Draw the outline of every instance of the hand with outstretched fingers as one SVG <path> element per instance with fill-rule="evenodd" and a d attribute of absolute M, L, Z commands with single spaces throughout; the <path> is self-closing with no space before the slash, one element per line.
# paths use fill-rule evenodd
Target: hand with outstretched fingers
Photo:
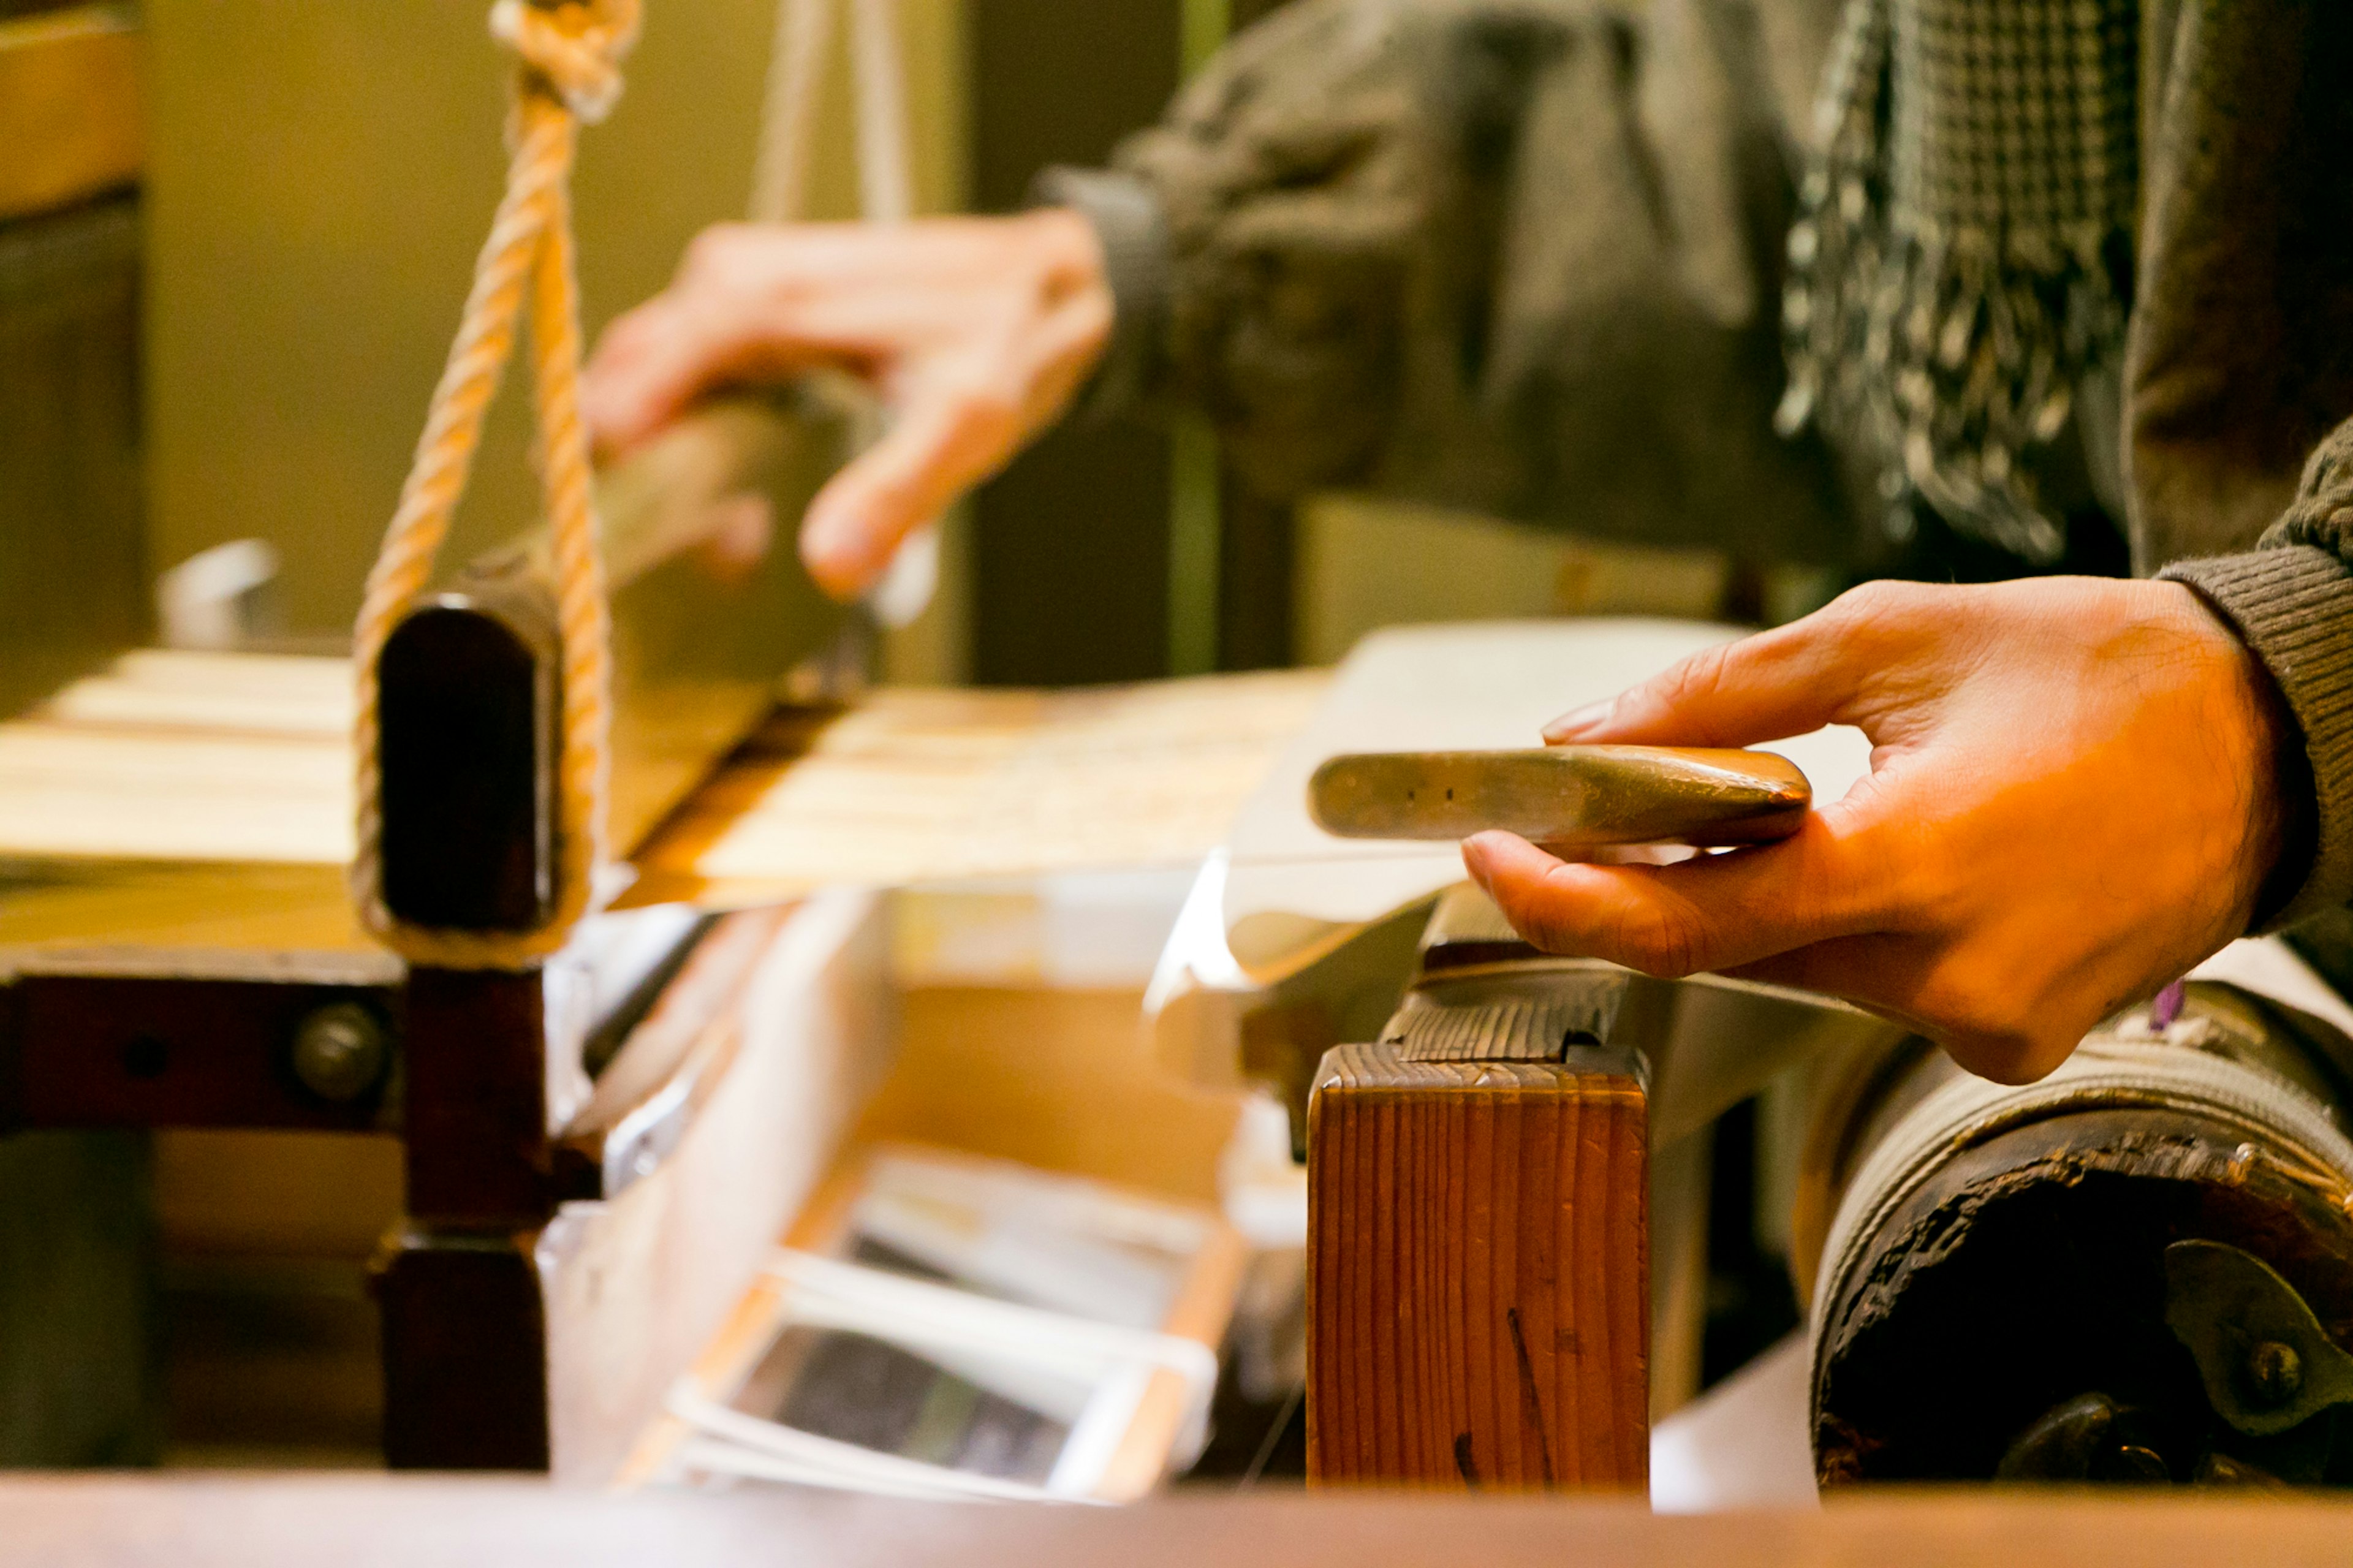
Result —
<path fill-rule="evenodd" d="M 935 219 L 904 224 L 722 225 L 695 238 L 670 288 L 609 325 L 585 370 L 583 409 L 599 449 L 615 454 L 649 439 L 703 394 L 723 384 L 777 380 L 820 365 L 848 370 L 875 385 L 890 418 L 886 434 L 826 484 L 805 513 L 799 548 L 814 578 L 837 598 L 856 598 L 883 573 L 902 540 L 1005 464 L 1063 410 L 1102 354 L 1112 327 L 1113 303 L 1099 241 L 1084 216 L 1052 207 L 1009 217 Z"/>
<path fill-rule="evenodd" d="M 2301 735 L 2259 662 L 2190 589 L 2174 583 L 2051 577 L 1985 586 L 1866 584 L 1807 619 L 1703 652 L 1611 700 L 1555 721 L 1546 741 L 1743 747 L 1838 723 L 1859 727 L 1873 743 L 1871 771 L 1841 799 L 1819 804 L 1791 838 L 1657 867 L 1566 864 L 1507 832 L 1483 832 L 1464 843 L 1465 865 L 1524 936 L 1548 952 L 1600 957 L 1662 977 L 1711 971 L 1837 994 L 1936 1039 L 1967 1068 L 2000 1082 L 2029 1082 L 2055 1068 L 2104 1016 L 2158 990 L 2247 930 L 2300 807 Z"/>

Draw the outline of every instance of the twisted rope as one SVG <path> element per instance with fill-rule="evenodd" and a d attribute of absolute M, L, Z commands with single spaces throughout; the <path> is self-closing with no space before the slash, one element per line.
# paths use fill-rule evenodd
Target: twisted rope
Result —
<path fill-rule="evenodd" d="M 579 410 L 580 332 L 570 224 L 569 181 L 579 124 L 603 119 L 623 85 L 618 64 L 637 37 L 639 0 L 596 0 L 552 5 L 500 0 L 490 15 L 491 32 L 518 56 L 508 179 L 394 517 L 366 586 L 354 636 L 359 687 L 357 752 L 359 816 L 352 889 L 366 926 L 409 963 L 453 968 L 523 969 L 559 948 L 589 905 L 595 872 L 603 858 L 608 763 L 609 688 L 607 616 L 586 441 Z M 536 456 L 554 548 L 562 659 L 554 915 L 532 932 L 483 932 L 418 927 L 396 920 L 383 905 L 376 663 L 389 636 L 428 578 L 470 474 L 486 413 L 498 390 L 527 295 L 533 358 Z"/>

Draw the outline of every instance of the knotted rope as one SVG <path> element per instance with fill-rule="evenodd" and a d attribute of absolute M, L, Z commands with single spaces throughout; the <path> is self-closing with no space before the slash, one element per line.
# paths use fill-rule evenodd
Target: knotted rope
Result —
<path fill-rule="evenodd" d="M 365 924 L 409 963 L 455 968 L 523 968 L 558 949 L 586 910 L 604 847 L 609 693 L 607 613 L 588 453 L 577 400 L 581 347 L 568 192 L 578 124 L 603 119 L 623 86 L 619 66 L 638 32 L 639 0 L 590 0 L 554 5 L 500 0 L 490 14 L 491 32 L 518 56 L 507 183 L 398 504 L 366 587 L 354 637 L 359 684 L 357 752 L 359 815 L 353 889 Z M 470 471 L 485 417 L 514 346 L 517 319 L 527 299 L 533 353 L 537 460 L 554 554 L 562 667 L 554 918 L 535 931 L 506 933 L 422 928 L 396 920 L 383 905 L 376 665 L 387 638 L 430 574 Z"/>

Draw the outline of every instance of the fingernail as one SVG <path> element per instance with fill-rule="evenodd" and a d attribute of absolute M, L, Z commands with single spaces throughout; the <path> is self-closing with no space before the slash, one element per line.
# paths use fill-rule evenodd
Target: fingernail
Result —
<path fill-rule="evenodd" d="M 1556 719 L 1543 728 L 1542 736 L 1546 742 L 1556 744 L 1573 740 L 1601 726 L 1610 716 L 1616 705 L 1615 698 L 1583 706 Z"/>
<path fill-rule="evenodd" d="M 1461 854 L 1466 870 L 1472 879 L 1483 886 L 1486 879 L 1486 851 L 1475 837 L 1463 840 L 1461 846 Z"/>
<path fill-rule="evenodd" d="M 847 600 L 863 591 L 872 573 L 864 552 L 860 531 L 839 514 L 826 512 L 805 519 L 799 544 L 801 558 L 814 578 L 834 597 Z"/>
<path fill-rule="evenodd" d="M 1496 845 L 1505 835 L 1491 830 L 1476 834 L 1463 840 L 1461 848 L 1466 868 L 1473 879 L 1485 887 L 1493 873 L 1493 855 Z"/>

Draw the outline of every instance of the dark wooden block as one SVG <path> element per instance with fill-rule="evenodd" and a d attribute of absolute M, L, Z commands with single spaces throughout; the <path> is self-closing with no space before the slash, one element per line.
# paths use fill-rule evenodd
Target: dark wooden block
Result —
<path fill-rule="evenodd" d="M 502 1234 L 410 1228 L 392 1236 L 374 1268 L 383 1332 L 385 1459 L 393 1469 L 546 1470 L 550 1458 L 545 1314 L 530 1233 Z"/>
<path fill-rule="evenodd" d="M 553 1212 L 545 1086 L 548 1043 L 542 973 L 421 969 L 412 970 L 406 994 L 406 1042 L 404 1122 L 407 1210 L 419 1219 L 445 1224 L 538 1226 Z"/>
<path fill-rule="evenodd" d="M 554 900 L 559 647 L 553 605 L 542 584 L 491 578 L 438 596 L 402 621 L 380 658 L 382 893 L 387 910 L 417 925 L 479 931 L 530 931 L 547 920 Z"/>
<path fill-rule="evenodd" d="M 1647 1101 L 1630 1055 L 1572 1047 L 1562 1062 L 1410 1061 L 1394 1046 L 1348 1045 L 1326 1054 L 1309 1111 L 1308 1468 L 1311 1482 L 1440 1488 L 1641 1489 L 1646 1484 L 1648 1454 Z"/>

